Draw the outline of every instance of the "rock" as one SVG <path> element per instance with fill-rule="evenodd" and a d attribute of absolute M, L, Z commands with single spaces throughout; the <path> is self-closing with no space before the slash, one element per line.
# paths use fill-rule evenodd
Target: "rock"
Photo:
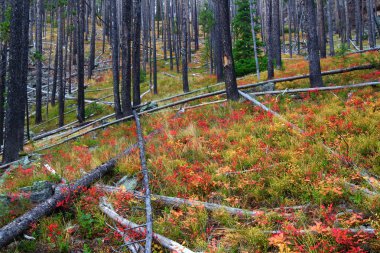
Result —
<path fill-rule="evenodd" d="M 39 203 L 44 201 L 50 197 L 54 194 L 54 192 L 53 188 L 54 184 L 50 182 L 46 181 L 36 181 L 38 182 L 34 182 L 32 186 L 31 186 L 20 188 L 20 191 L 28 193 L 30 193 L 30 201 L 34 203 Z"/>
<path fill-rule="evenodd" d="M 138 183 L 136 178 L 135 177 L 131 177 L 125 176 L 123 178 L 119 180 L 116 184 L 117 186 L 122 187 L 127 191 L 132 191 L 136 189 Z"/>

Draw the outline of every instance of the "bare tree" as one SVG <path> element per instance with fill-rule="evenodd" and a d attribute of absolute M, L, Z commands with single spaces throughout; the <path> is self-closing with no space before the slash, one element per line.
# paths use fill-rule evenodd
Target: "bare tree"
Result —
<path fill-rule="evenodd" d="M 133 21 L 134 19 L 133 28 L 133 45 L 132 56 L 133 60 L 132 64 L 133 78 L 133 105 L 136 106 L 140 104 L 141 103 L 140 94 L 140 50 L 141 34 L 140 36 L 141 28 L 141 0 L 134 0 L 134 9 L 133 14 L 134 16 Z"/>
<path fill-rule="evenodd" d="M 223 57 L 224 75 L 227 99 L 232 100 L 237 100 L 239 97 L 236 78 L 234 62 L 232 51 L 232 41 L 230 29 L 230 15 L 229 0 L 218 0 L 218 4 L 220 7 L 220 19 L 216 21 L 221 24 L 222 31 L 223 51 Z"/>
<path fill-rule="evenodd" d="M 182 0 L 182 46 L 181 50 L 182 62 L 182 71 L 183 91 L 185 92 L 189 92 L 188 71 L 188 58 L 187 54 L 189 53 L 187 44 L 188 42 L 188 33 L 187 24 L 188 12 L 187 14 L 188 8 L 188 0 Z"/>
<path fill-rule="evenodd" d="M 318 41 L 317 29 L 316 12 L 316 8 L 314 0 L 306 0 L 305 2 L 307 22 L 306 26 L 307 26 L 308 55 L 310 75 L 310 79 L 311 87 L 323 87 L 323 82 L 321 72 L 320 61 Z"/>

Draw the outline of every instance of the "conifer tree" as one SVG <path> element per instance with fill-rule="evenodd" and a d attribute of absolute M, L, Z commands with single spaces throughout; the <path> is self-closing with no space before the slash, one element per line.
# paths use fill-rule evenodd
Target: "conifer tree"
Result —
<path fill-rule="evenodd" d="M 253 37 L 251 29 L 250 9 L 250 5 L 249 1 L 243 0 L 239 0 L 236 2 L 237 8 L 237 13 L 233 21 L 233 26 L 236 38 L 235 41 L 233 51 L 235 61 L 236 75 L 241 76 L 251 73 L 256 72 L 256 65 L 254 55 L 254 46 Z M 266 61 L 264 56 L 260 56 L 262 51 L 259 48 L 263 46 L 263 42 L 256 37 L 256 43 L 257 43 L 260 66 L 263 66 L 265 70 Z M 258 22 L 257 18 L 255 18 L 255 30 L 256 34 L 260 33 Z"/>

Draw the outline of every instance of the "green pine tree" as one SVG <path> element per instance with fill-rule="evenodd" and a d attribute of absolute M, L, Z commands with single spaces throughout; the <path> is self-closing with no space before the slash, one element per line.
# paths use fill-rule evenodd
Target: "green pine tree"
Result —
<path fill-rule="evenodd" d="M 237 8 L 237 13 L 233 21 L 233 25 L 235 36 L 235 42 L 233 48 L 233 52 L 235 64 L 236 75 L 241 76 L 246 75 L 250 73 L 256 72 L 256 67 L 254 55 L 254 46 L 251 28 L 250 9 L 249 0 L 239 0 L 236 2 Z M 266 65 L 266 57 L 262 54 L 262 50 L 259 48 L 264 46 L 263 42 L 256 36 L 256 40 L 259 59 L 260 69 L 265 71 Z M 256 26 L 255 29 L 256 35 L 260 33 L 259 21 L 256 17 L 255 22 Z"/>

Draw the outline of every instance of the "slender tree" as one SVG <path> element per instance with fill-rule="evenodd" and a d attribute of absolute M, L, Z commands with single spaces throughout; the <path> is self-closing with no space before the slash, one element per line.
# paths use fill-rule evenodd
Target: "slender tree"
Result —
<path fill-rule="evenodd" d="M 96 0 L 92 0 L 91 11 L 91 30 L 90 49 L 90 54 L 88 72 L 88 78 L 91 78 L 93 73 L 93 69 L 95 68 L 95 52 L 96 32 Z"/>
<path fill-rule="evenodd" d="M 267 0 L 266 12 L 267 16 L 267 29 L 266 36 L 267 40 L 266 45 L 267 43 L 267 50 L 266 48 L 267 54 L 267 59 L 268 57 L 267 66 L 268 80 L 274 78 L 274 65 L 273 54 L 274 56 L 273 49 L 273 39 L 272 35 L 273 31 L 272 26 L 273 26 L 272 19 L 272 0 Z"/>
<path fill-rule="evenodd" d="M 188 42 L 188 33 L 187 24 L 188 12 L 187 14 L 188 8 L 188 0 L 182 0 L 182 47 L 181 51 L 182 55 L 182 71 L 183 91 L 185 92 L 189 92 L 188 71 L 188 58 L 187 54 L 189 53 L 187 44 Z"/>
<path fill-rule="evenodd" d="M 141 0 L 134 0 L 133 21 L 134 19 L 133 28 L 133 39 L 132 60 L 133 58 L 132 65 L 132 69 L 133 73 L 132 77 L 133 79 L 133 105 L 136 106 L 140 104 L 141 103 L 140 92 L 140 54 L 141 32 Z"/>
<path fill-rule="evenodd" d="M 327 14 L 328 26 L 328 30 L 329 44 L 330 56 L 334 56 L 335 55 L 334 44 L 334 30 L 332 16 L 333 4 L 333 0 L 327 0 Z"/>
<path fill-rule="evenodd" d="M 116 118 L 120 118 L 122 117 L 122 113 L 120 101 L 119 80 L 119 31 L 118 27 L 117 8 L 116 1 L 110 1 L 111 3 L 111 30 L 112 52 L 112 58 L 113 80 L 113 85 L 114 103 L 114 107 Z"/>
<path fill-rule="evenodd" d="M 317 13 L 318 21 L 317 19 L 318 33 L 318 38 L 320 50 L 320 54 L 321 58 L 326 58 L 326 39 L 325 24 L 324 5 L 324 0 L 317 0 Z"/>
<path fill-rule="evenodd" d="M 310 79 L 311 87 L 319 87 L 323 86 L 323 82 L 321 72 L 320 61 L 318 41 L 317 29 L 316 12 L 316 6 L 314 0 L 305 0 L 307 21 L 306 27 L 307 25 L 308 57 L 309 63 Z"/>
<path fill-rule="evenodd" d="M 280 29 L 281 25 L 280 21 L 279 0 L 272 0 L 272 6 L 273 10 L 272 15 L 272 28 L 273 32 L 272 34 L 273 52 L 273 56 L 275 60 L 277 70 L 278 69 L 280 69 L 282 64 L 281 49 L 281 41 L 280 37 L 281 37 Z"/>
<path fill-rule="evenodd" d="M 122 110 L 124 116 L 132 115 L 131 92 L 131 33 L 132 25 L 131 27 L 132 17 L 132 0 L 126 0 L 122 2 L 122 96 L 121 94 L 122 101 Z"/>
<path fill-rule="evenodd" d="M 37 0 L 36 6 L 37 4 L 36 31 L 36 53 L 35 51 L 36 65 L 37 70 L 36 79 L 36 106 L 35 123 L 37 124 L 41 122 L 42 120 L 42 59 L 43 55 L 42 40 L 43 17 L 44 7 L 44 1 L 42 0 Z"/>
<path fill-rule="evenodd" d="M 64 8 L 63 3 L 60 3 L 58 7 L 58 14 L 57 18 L 58 24 L 58 42 L 57 47 L 58 51 L 56 52 L 58 55 L 58 80 L 59 94 L 58 92 L 59 98 L 58 97 L 59 106 L 59 125 L 60 127 L 64 125 L 64 113 L 65 89 L 64 84 L 65 86 L 64 79 L 64 65 L 63 57 L 64 35 Z"/>
<path fill-rule="evenodd" d="M 76 36 L 76 40 L 77 72 L 78 93 L 77 102 L 77 117 L 79 122 L 82 123 L 85 121 L 85 105 L 84 82 L 84 27 L 85 5 L 85 0 L 79 0 L 77 3 L 77 10 L 78 14 L 77 19 Z"/>
<path fill-rule="evenodd" d="M 217 22 L 221 24 L 222 31 L 223 51 L 223 57 L 224 75 L 226 91 L 227 95 L 227 99 L 232 100 L 237 100 L 239 97 L 236 78 L 234 62 L 232 51 L 232 41 L 230 29 L 230 11 L 229 0 L 218 0 L 218 4 L 220 7 L 220 18 Z"/>

